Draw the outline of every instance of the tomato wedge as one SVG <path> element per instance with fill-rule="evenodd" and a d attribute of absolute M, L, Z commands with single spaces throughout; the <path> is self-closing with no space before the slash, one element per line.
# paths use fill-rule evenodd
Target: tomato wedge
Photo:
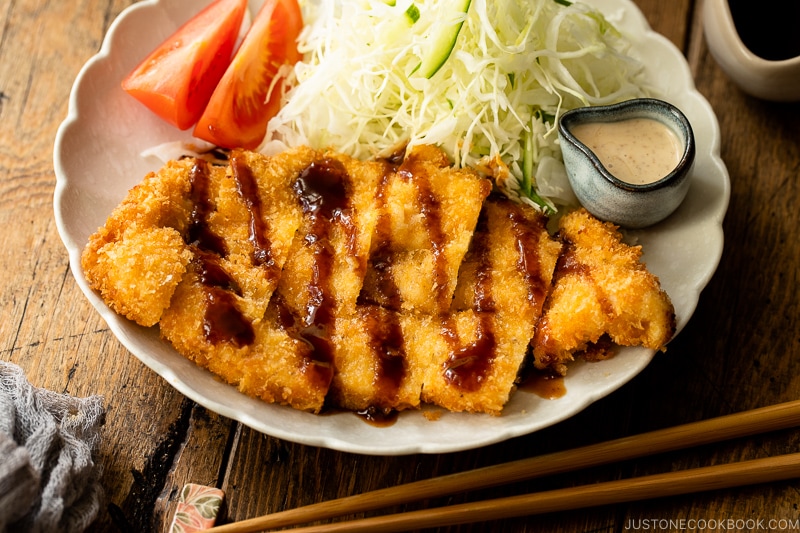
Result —
<path fill-rule="evenodd" d="M 229 65 L 247 6 L 247 0 L 216 0 L 182 26 L 159 46 L 122 81 L 122 88 L 163 119 L 181 129 L 187 129 L 197 122 L 220 79 Z"/>
<path fill-rule="evenodd" d="M 235 56 L 213 94 L 194 131 L 195 136 L 221 147 L 256 149 L 263 139 L 268 121 L 279 111 L 282 92 L 278 77 L 281 66 L 294 64 L 302 57 L 297 48 L 297 39 L 303 25 L 302 14 L 297 0 L 265 0 Z"/>

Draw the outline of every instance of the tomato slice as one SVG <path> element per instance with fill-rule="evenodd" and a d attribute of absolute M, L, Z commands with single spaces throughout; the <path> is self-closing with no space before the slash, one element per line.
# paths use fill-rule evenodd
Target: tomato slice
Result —
<path fill-rule="evenodd" d="M 297 48 L 297 40 L 303 25 L 302 14 L 297 0 L 265 0 L 235 56 L 213 94 L 209 103 L 194 130 L 195 136 L 221 147 L 253 149 L 258 147 L 265 135 L 267 123 L 279 110 L 282 91 L 277 78 L 281 66 L 294 64 L 302 57 Z"/>
<path fill-rule="evenodd" d="M 216 0 L 182 26 L 159 46 L 122 81 L 122 88 L 163 119 L 181 129 L 187 129 L 197 122 L 221 77 L 230 62 L 247 6 L 247 0 Z"/>

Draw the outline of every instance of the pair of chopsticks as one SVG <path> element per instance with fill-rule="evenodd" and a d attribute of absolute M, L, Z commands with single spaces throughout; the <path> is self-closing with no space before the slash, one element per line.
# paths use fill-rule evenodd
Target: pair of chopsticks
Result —
<path fill-rule="evenodd" d="M 217 533 L 245 533 L 286 527 L 384 508 L 413 501 L 486 488 L 671 451 L 792 427 L 800 425 L 800 400 L 673 427 L 578 448 L 438 477 L 306 506 L 212 528 L 206 531 Z M 800 477 L 800 453 L 786 455 L 567 488 L 376 517 L 291 529 L 293 533 L 340 532 L 394 532 L 524 516 L 633 501 L 784 480 Z"/>

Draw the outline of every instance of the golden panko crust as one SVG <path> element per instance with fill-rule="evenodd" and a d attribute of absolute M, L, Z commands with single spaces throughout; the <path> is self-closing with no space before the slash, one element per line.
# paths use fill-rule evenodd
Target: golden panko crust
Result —
<path fill-rule="evenodd" d="M 427 403 L 455 411 L 501 414 L 526 364 L 563 372 L 574 356 L 604 357 L 603 341 L 661 349 L 676 331 L 670 299 L 640 261 L 641 249 L 623 244 L 617 229 L 580 210 L 562 217 L 557 237 L 548 234 L 546 217 L 536 210 L 492 192 L 491 182 L 473 170 L 453 168 L 441 150 L 425 145 L 410 150 L 402 160 L 361 161 L 336 152 L 300 147 L 271 156 L 240 150 L 231 151 L 228 163 L 213 164 L 195 157 L 169 162 L 133 189 L 88 242 L 81 259 L 86 279 L 112 309 L 143 326 L 155 326 L 179 353 L 252 397 L 317 413 L 328 407 L 383 412 L 416 409 Z"/>
<path fill-rule="evenodd" d="M 620 346 L 642 346 L 656 350 L 662 349 L 674 334 L 676 326 L 674 310 L 669 297 L 661 287 L 658 279 L 640 262 L 641 247 L 628 245 L 622 242 L 622 236 L 614 224 L 599 221 L 583 208 L 563 216 L 559 224 L 559 235 L 564 244 L 564 251 L 559 259 L 554 285 L 547 300 L 544 314 L 538 325 L 532 345 L 536 366 L 540 368 L 551 367 L 564 374 L 565 364 L 573 359 L 575 353 L 592 352 L 596 345 L 601 349 L 604 335 Z"/>

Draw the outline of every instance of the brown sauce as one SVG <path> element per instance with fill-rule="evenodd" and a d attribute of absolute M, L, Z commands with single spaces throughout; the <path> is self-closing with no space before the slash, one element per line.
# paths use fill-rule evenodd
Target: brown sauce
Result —
<path fill-rule="evenodd" d="M 556 279 L 552 280 L 554 284 L 562 278 L 568 275 L 587 276 L 591 276 L 591 271 L 589 267 L 578 259 L 575 250 L 575 246 L 571 243 L 567 243 L 559 256 L 555 270 Z"/>
<path fill-rule="evenodd" d="M 478 331 L 476 340 L 452 353 L 445 364 L 444 376 L 446 381 L 457 388 L 469 392 L 475 392 L 479 390 L 490 371 L 495 357 L 497 346 L 494 333 L 491 314 L 480 313 Z"/>
<path fill-rule="evenodd" d="M 574 244 L 568 243 L 565 247 L 560 256 L 556 268 L 559 278 L 570 274 L 589 278 L 592 278 L 591 266 L 581 262 L 577 257 Z M 597 283 L 593 283 L 596 297 L 598 302 L 605 313 L 610 316 L 614 313 L 613 303 L 610 301 L 605 293 Z"/>
<path fill-rule="evenodd" d="M 186 239 L 187 243 L 197 247 L 217 254 L 223 257 L 227 255 L 227 248 L 223 239 L 208 228 L 207 219 L 214 208 L 210 198 L 209 187 L 208 163 L 201 159 L 196 159 L 189 176 L 191 188 L 190 193 L 190 200 L 192 204 L 188 232 Z"/>
<path fill-rule="evenodd" d="M 453 351 L 445 364 L 444 375 L 447 382 L 465 391 L 474 392 L 478 390 L 491 371 L 493 363 L 497 355 L 497 345 L 494 329 L 494 315 L 496 304 L 492 294 L 492 266 L 490 258 L 490 233 L 486 208 L 480 214 L 474 235 L 471 253 L 477 258 L 475 297 L 472 308 L 480 315 L 476 339 L 471 343 Z M 512 224 L 512 230 L 518 255 L 516 263 L 519 272 L 523 274 L 527 287 L 527 297 L 532 305 L 542 306 L 547 288 L 543 278 L 538 250 L 539 228 L 526 219 L 519 206 L 506 199 L 493 195 L 490 200 L 502 206 Z M 458 338 L 452 325 L 446 321 L 442 331 L 452 345 L 456 345 Z"/>
<path fill-rule="evenodd" d="M 476 226 L 473 238 L 474 240 L 474 253 L 477 257 L 478 266 L 475 273 L 476 280 L 475 293 L 475 297 L 473 303 L 474 310 L 479 313 L 491 313 L 496 311 L 495 301 L 492 294 L 492 267 L 490 253 L 490 234 L 487 209 L 483 208 L 480 213 Z"/>
<path fill-rule="evenodd" d="M 399 417 L 399 411 L 392 409 L 386 409 L 376 406 L 370 406 L 364 409 L 358 410 L 350 410 L 339 407 L 326 404 L 317 416 L 331 416 L 349 413 L 354 415 L 364 422 L 374 427 L 381 428 L 390 427 L 396 423 Z"/>
<path fill-rule="evenodd" d="M 568 275 L 583 276 L 590 276 L 591 272 L 588 266 L 578 260 L 575 250 L 574 244 L 566 241 L 557 260 L 552 281 L 552 285 L 556 285 L 563 278 Z M 558 360 L 558 347 L 556 342 L 550 335 L 550 331 L 545 320 L 541 318 L 535 331 L 535 335 L 531 344 L 536 346 L 540 350 L 539 357 L 542 363 L 545 364 Z"/>
<path fill-rule="evenodd" d="M 206 292 L 206 309 L 203 328 L 206 339 L 213 344 L 227 342 L 239 347 L 250 345 L 255 341 L 255 333 L 251 323 L 238 309 L 233 294 L 217 287 L 209 287 Z"/>
<path fill-rule="evenodd" d="M 797 31 L 797 25 L 800 20 L 800 3 L 796 0 L 780 0 L 767 4 L 750 0 L 728 0 L 729 6 L 736 30 L 745 46 L 754 54 L 764 59 L 774 61 L 785 60 L 800 56 L 800 35 Z"/>
<path fill-rule="evenodd" d="M 382 312 L 375 306 L 365 306 L 367 328 L 370 338 L 370 349 L 377 359 L 377 363 L 373 382 L 377 390 L 374 396 L 375 406 L 392 405 L 396 403 L 398 392 L 407 373 L 407 367 L 405 343 L 403 332 L 397 314 L 392 311 Z"/>
<path fill-rule="evenodd" d="M 509 211 L 508 216 L 512 224 L 512 230 L 516 240 L 516 247 L 518 255 L 517 266 L 519 272 L 523 273 L 528 290 L 527 294 L 529 303 L 540 309 L 547 293 L 548 287 L 542 273 L 539 251 L 539 241 L 542 228 L 532 225 L 525 217 L 520 206 L 504 198 L 503 202 L 507 204 Z"/>
<path fill-rule="evenodd" d="M 531 370 L 518 385 L 518 390 L 535 394 L 541 398 L 553 400 L 563 397 L 567 392 L 563 376 L 550 372 L 545 371 Z"/>
<path fill-rule="evenodd" d="M 277 324 L 292 338 L 302 342 L 303 349 L 301 355 L 304 359 L 302 370 L 318 388 L 327 388 L 333 377 L 333 365 L 330 355 L 330 344 L 323 344 L 323 339 L 319 339 L 318 343 L 311 342 L 315 338 L 309 339 L 306 327 L 291 311 L 279 295 L 274 295 L 271 304 L 277 308 Z M 316 345 L 322 345 L 323 350 L 317 354 Z"/>
<path fill-rule="evenodd" d="M 262 211 L 262 205 L 257 182 L 250 169 L 242 157 L 234 155 L 230 162 L 238 192 L 247 209 L 249 216 L 249 239 L 252 249 L 252 260 L 255 265 L 263 267 L 270 279 L 276 279 L 279 273 L 271 251 L 271 244 L 268 234 L 269 228 Z"/>
<path fill-rule="evenodd" d="M 400 166 L 397 172 L 398 176 L 414 183 L 417 189 L 417 200 L 422 218 L 425 222 L 426 228 L 431 244 L 434 261 L 434 285 L 436 292 L 435 296 L 439 309 L 445 309 L 449 307 L 447 299 L 447 266 L 444 251 L 446 237 L 442 228 L 441 213 L 441 205 L 439 200 L 433 192 L 425 171 L 419 170 L 416 158 L 412 153 Z"/>
<path fill-rule="evenodd" d="M 198 247 L 193 247 L 194 261 L 200 283 L 207 287 L 213 287 L 234 293 L 239 296 L 243 295 L 238 284 L 220 264 L 220 257 L 212 252 Z"/>
<path fill-rule="evenodd" d="M 397 170 L 393 162 L 387 161 L 384 168 L 384 172 L 378 184 L 375 198 L 378 214 L 369 261 L 372 268 L 370 272 L 375 278 L 376 294 L 370 295 L 363 292 L 359 297 L 359 304 L 365 304 L 382 305 L 393 310 L 399 310 L 401 305 L 400 293 L 392 275 L 392 267 L 394 254 L 392 247 L 392 233 L 390 216 L 388 210 L 388 189 L 392 175 Z"/>
<path fill-rule="evenodd" d="M 401 385 L 407 373 L 405 341 L 397 313 L 401 305 L 400 293 L 392 275 L 391 267 L 394 261 L 393 243 L 390 218 L 388 210 L 388 189 L 391 179 L 402 160 L 401 152 L 384 161 L 384 172 L 378 183 L 375 198 L 378 214 L 369 262 L 372 267 L 371 274 L 375 276 L 375 288 L 378 294 L 370 295 L 360 294 L 359 303 L 365 311 L 366 328 L 370 338 L 370 348 L 376 359 L 375 373 L 373 380 L 376 390 L 374 397 L 374 405 L 358 415 L 373 425 L 384 426 L 394 424 L 396 412 L 391 417 L 381 405 L 395 405 Z M 379 306 L 381 305 L 387 309 L 381 313 Z"/>
<path fill-rule="evenodd" d="M 236 306 L 235 294 L 242 295 L 239 286 L 220 264 L 220 260 L 228 253 L 223 239 L 209 228 L 207 219 L 214 207 L 209 194 L 210 180 L 207 162 L 201 159 L 196 159 L 190 173 L 192 210 L 186 239 L 194 252 L 194 264 L 198 274 L 198 278 L 205 291 L 206 308 L 204 315 L 203 329 L 206 340 L 214 344 L 229 342 L 240 348 L 255 342 L 255 333 L 251 323 Z"/>
<path fill-rule="evenodd" d="M 480 213 L 473 238 L 473 252 L 477 258 L 475 294 L 473 308 L 479 316 L 476 340 L 471 343 L 452 352 L 445 363 L 444 376 L 446 381 L 457 388 L 471 392 L 479 390 L 484 380 L 491 370 L 492 363 L 496 355 L 496 345 L 493 327 L 493 314 L 495 310 L 495 303 L 492 293 L 492 285 L 488 221 L 487 212 L 485 208 Z M 455 339 L 455 331 L 448 324 L 446 335 L 449 339 Z"/>
<path fill-rule="evenodd" d="M 307 363 L 304 368 L 312 370 L 324 385 L 329 384 L 333 374 L 334 348 L 331 340 L 335 319 L 335 300 L 331 287 L 334 256 L 334 249 L 330 241 L 333 224 L 339 223 L 350 235 L 354 233 L 349 205 L 350 191 L 350 178 L 345 168 L 338 160 L 324 159 L 312 163 L 302 171 L 292 186 L 306 219 L 308 230 L 304 238 L 305 245 L 309 247 L 314 259 L 311 269 L 311 278 L 308 283 L 309 299 L 301 316 L 296 316 L 283 305 L 279 305 L 279 322 L 289 334 L 307 344 L 310 350 L 306 353 Z"/>
<path fill-rule="evenodd" d="M 313 228 L 311 232 L 314 236 L 306 238 L 323 237 L 328 237 L 330 223 L 338 222 L 351 229 L 352 225 L 350 218 L 350 197 L 351 191 L 350 176 L 342 163 L 334 159 L 324 159 L 312 163 L 305 169 L 301 173 L 293 184 L 293 189 L 301 205 L 303 212 L 312 222 Z"/>
<path fill-rule="evenodd" d="M 305 371 L 312 373 L 321 386 L 327 386 L 333 377 L 334 349 L 331 339 L 335 322 L 335 302 L 332 292 L 334 250 L 330 242 L 334 223 L 346 232 L 348 243 L 355 243 L 355 227 L 351 218 L 351 178 L 342 164 L 330 158 L 311 163 L 295 180 L 293 189 L 306 219 L 305 245 L 311 248 L 314 260 L 308 287 L 310 298 L 303 312 L 291 312 L 278 295 L 272 300 L 277 307 L 278 324 L 294 338 L 301 340 L 307 348 Z M 374 382 L 376 387 L 375 405 L 357 414 L 370 424 L 383 427 L 395 423 L 397 412 L 382 405 L 393 405 L 407 372 L 406 345 L 397 312 L 400 307 L 400 294 L 391 276 L 392 252 L 391 224 L 387 210 L 389 180 L 396 171 L 402 179 L 413 180 L 418 190 L 418 199 L 434 254 L 435 278 L 440 291 L 436 296 L 444 310 L 450 307 L 445 300 L 446 261 L 444 255 L 445 236 L 442 227 L 440 204 L 423 174 L 416 175 L 414 159 L 401 162 L 386 160 L 386 172 L 376 191 L 376 201 L 380 210 L 369 261 L 379 278 L 380 301 L 386 309 L 365 305 L 366 323 L 370 338 L 370 348 L 377 358 Z M 224 239 L 210 231 L 207 220 L 214 207 L 209 195 L 208 164 L 198 159 L 192 172 L 192 211 L 187 240 L 195 250 L 195 269 L 205 290 L 207 307 L 204 319 L 204 335 L 212 343 L 228 342 L 238 346 L 252 344 L 256 338 L 252 324 L 236 307 L 236 297 L 242 290 L 220 263 L 227 253 Z M 477 258 L 475 297 L 472 306 L 478 317 L 477 335 L 473 342 L 461 347 L 455 325 L 443 314 L 441 331 L 453 348 L 443 370 L 446 381 L 465 391 L 477 391 L 491 371 L 497 352 L 494 324 L 496 305 L 492 292 L 489 223 L 485 208 L 479 217 L 471 252 Z M 539 228 L 527 219 L 519 206 L 495 197 L 492 201 L 503 202 L 510 220 L 518 254 L 516 262 L 528 285 L 527 298 L 533 303 L 542 301 L 546 293 L 538 253 Z M 231 161 L 238 191 L 250 214 L 250 236 L 254 262 L 272 273 L 275 268 L 256 181 L 243 159 L 234 156 Z M 568 271 L 584 268 L 569 253 L 560 258 Z M 353 244 L 348 246 L 348 253 L 356 252 Z M 548 382 L 551 390 L 557 382 L 553 379 Z"/>
<path fill-rule="evenodd" d="M 377 407 L 372 406 L 355 413 L 365 422 L 375 427 L 389 427 L 395 424 L 398 419 L 399 415 L 398 411 L 389 409 L 388 411 Z"/>

